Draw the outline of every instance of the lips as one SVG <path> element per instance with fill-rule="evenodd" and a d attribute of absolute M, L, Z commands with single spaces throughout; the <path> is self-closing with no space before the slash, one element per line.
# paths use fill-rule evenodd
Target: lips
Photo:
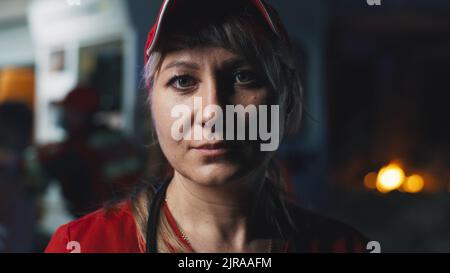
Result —
<path fill-rule="evenodd" d="M 226 154 L 230 149 L 230 145 L 229 145 L 224 141 L 218 141 L 220 142 L 215 142 L 199 144 L 200 145 L 194 145 L 191 149 L 196 151 L 206 156 L 220 156 Z"/>
<path fill-rule="evenodd" d="M 216 142 L 207 143 L 196 145 L 192 148 L 197 149 L 215 149 L 226 148 L 230 145 L 226 145 L 226 142 L 224 141 L 220 141 Z"/>

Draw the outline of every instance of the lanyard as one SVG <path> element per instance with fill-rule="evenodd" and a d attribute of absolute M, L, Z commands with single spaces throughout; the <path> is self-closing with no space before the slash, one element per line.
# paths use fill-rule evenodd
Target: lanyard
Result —
<path fill-rule="evenodd" d="M 164 181 L 166 182 L 162 183 L 156 191 L 155 195 L 149 205 L 148 210 L 147 232 L 146 233 L 146 253 L 158 253 L 157 242 L 157 232 L 159 215 L 161 207 L 165 197 L 167 188 L 169 184 L 169 181 Z"/>

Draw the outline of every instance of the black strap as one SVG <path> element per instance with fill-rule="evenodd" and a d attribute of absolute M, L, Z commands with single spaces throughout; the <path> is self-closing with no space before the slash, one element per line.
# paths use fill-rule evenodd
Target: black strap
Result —
<path fill-rule="evenodd" d="M 148 210 L 147 232 L 146 237 L 146 253 L 158 253 L 157 244 L 157 231 L 159 215 L 161 207 L 165 197 L 167 188 L 169 181 L 164 181 L 166 182 L 162 183 L 156 191 L 155 195 L 149 205 Z"/>

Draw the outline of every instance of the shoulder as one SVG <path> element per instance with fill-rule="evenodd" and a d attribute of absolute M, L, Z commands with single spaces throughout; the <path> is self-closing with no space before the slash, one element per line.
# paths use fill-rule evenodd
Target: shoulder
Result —
<path fill-rule="evenodd" d="M 366 252 L 366 246 L 369 241 L 365 235 L 349 225 L 340 221 L 321 215 L 303 208 L 297 205 L 293 205 L 291 208 L 291 213 L 296 229 L 294 236 L 297 244 L 297 250 L 303 252 L 325 252 L 329 253 L 334 252 L 354 252 L 359 253 Z"/>
<path fill-rule="evenodd" d="M 58 228 L 46 248 L 45 252 L 68 253 L 72 252 L 93 253 L 122 252 L 143 252 L 143 244 L 142 239 L 137 230 L 131 206 L 131 201 L 125 201 L 111 208 L 98 210 L 87 215 L 77 220 L 73 221 Z"/>

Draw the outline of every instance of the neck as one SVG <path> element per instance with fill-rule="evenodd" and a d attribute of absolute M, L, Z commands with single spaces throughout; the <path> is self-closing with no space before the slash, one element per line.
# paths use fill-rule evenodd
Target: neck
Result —
<path fill-rule="evenodd" d="M 190 180 L 178 173 L 176 171 L 168 187 L 166 197 L 168 205 L 177 223 L 186 234 L 195 249 L 203 249 L 206 251 L 224 251 L 228 250 L 243 251 L 248 248 L 253 240 L 250 228 L 251 214 L 251 209 L 254 205 L 259 192 L 255 186 L 263 183 L 264 175 L 259 173 L 245 179 L 245 181 L 235 181 L 219 186 L 203 185 Z M 208 245 L 204 244 L 208 241 Z"/>

